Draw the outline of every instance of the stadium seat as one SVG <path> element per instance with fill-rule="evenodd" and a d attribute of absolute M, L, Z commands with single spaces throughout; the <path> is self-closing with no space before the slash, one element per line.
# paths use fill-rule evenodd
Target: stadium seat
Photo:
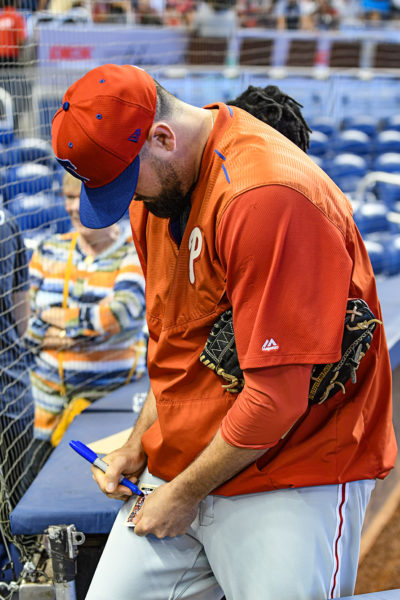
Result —
<path fill-rule="evenodd" d="M 382 120 L 381 127 L 382 130 L 395 130 L 400 131 L 400 114 L 397 112 L 387 117 L 386 117 Z"/>
<path fill-rule="evenodd" d="M 44 164 L 55 169 L 58 164 L 55 159 L 51 144 L 39 138 L 23 138 L 18 140 L 14 140 L 2 153 L 0 150 L 0 165 L 5 167 L 12 166 L 16 166 L 22 163 L 31 162 Z"/>
<path fill-rule="evenodd" d="M 245 66 L 270 66 L 272 62 L 272 58 L 274 46 L 274 42 L 272 39 L 247 37 L 241 39 L 239 55 L 239 64 Z"/>
<path fill-rule="evenodd" d="M 400 233 L 392 233 L 390 230 L 385 232 L 379 232 L 368 235 L 366 238 L 369 242 L 379 244 L 383 249 L 384 254 L 382 271 L 385 275 L 390 276 L 397 275 L 400 271 Z"/>
<path fill-rule="evenodd" d="M 313 131 L 310 135 L 310 145 L 308 151 L 309 154 L 319 157 L 324 157 L 328 152 L 330 145 L 329 138 L 326 134 L 319 131 Z"/>
<path fill-rule="evenodd" d="M 371 115 L 365 114 L 360 114 L 347 117 L 342 121 L 341 126 L 341 130 L 346 130 L 351 129 L 361 131 L 368 135 L 370 138 L 374 138 L 378 132 L 378 127 L 379 123 L 377 118 Z"/>
<path fill-rule="evenodd" d="M 369 202 L 362 202 L 354 212 L 354 219 L 359 230 L 362 236 L 372 233 L 385 231 L 389 231 L 390 226 L 388 218 L 389 209 L 385 204 L 379 201 Z"/>
<path fill-rule="evenodd" d="M 14 136 L 14 117 L 12 97 L 10 93 L 5 90 L 4 88 L 0 87 L 0 143 L 6 145 L 10 144 L 13 140 Z"/>
<path fill-rule="evenodd" d="M 24 234 L 34 231 L 36 234 L 44 229 L 48 229 L 48 234 L 61 233 L 68 231 L 71 227 L 71 222 L 68 214 L 66 211 L 63 196 L 50 193 L 43 192 L 31 195 L 25 194 L 17 194 L 7 205 L 8 210 L 14 215 L 21 230 Z"/>
<path fill-rule="evenodd" d="M 381 172 L 390 174 L 394 174 L 393 181 L 384 181 L 377 179 L 374 192 L 377 198 L 393 210 L 398 202 L 400 201 L 400 184 L 398 180 L 400 173 L 400 153 L 389 152 L 379 155 L 373 160 L 372 168 L 374 172 Z"/>
<path fill-rule="evenodd" d="M 375 192 L 376 196 L 380 201 L 384 203 L 392 210 L 396 210 L 396 206 L 398 206 L 400 201 L 400 185 L 392 184 L 387 182 L 379 181 L 376 184 Z"/>
<path fill-rule="evenodd" d="M 289 46 L 288 54 L 286 60 L 286 66 L 291 67 L 313 67 L 315 63 L 317 48 L 317 39 L 292 39 Z"/>
<path fill-rule="evenodd" d="M 354 129 L 348 129 L 341 131 L 332 139 L 331 143 L 332 151 L 336 153 L 350 153 L 365 157 L 366 158 L 372 154 L 373 146 L 369 137 L 365 132 Z"/>
<path fill-rule="evenodd" d="M 332 68 L 360 68 L 361 46 L 361 41 L 355 41 L 337 40 L 332 42 L 330 50 L 329 66 Z"/>
<path fill-rule="evenodd" d="M 30 195 L 36 194 L 42 191 L 49 191 L 53 190 L 59 186 L 59 181 L 55 175 L 55 172 L 48 166 L 29 162 L 15 167 L 9 167 L 5 168 L 0 171 L 0 192 L 3 196 L 3 201 L 6 203 L 20 193 Z"/>
<path fill-rule="evenodd" d="M 384 243 L 385 253 L 385 266 L 384 270 L 389 276 L 393 275 L 397 275 L 400 271 L 400 234 L 393 235 Z"/>
<path fill-rule="evenodd" d="M 383 273 L 385 266 L 385 259 L 384 254 L 385 252 L 383 244 L 379 242 L 368 239 L 364 240 L 365 246 L 369 256 L 374 273 L 376 275 Z"/>
<path fill-rule="evenodd" d="M 337 131 L 337 127 L 335 122 L 333 118 L 326 116 L 321 116 L 315 117 L 308 119 L 308 125 L 312 131 L 318 131 L 323 133 L 329 137 L 333 136 Z"/>
<path fill-rule="evenodd" d="M 388 215 L 389 227 L 390 230 L 392 234 L 400 234 L 400 201 L 397 206 L 395 211 L 390 211 Z"/>
<path fill-rule="evenodd" d="M 375 153 L 376 155 L 385 153 L 392 152 L 400 153 L 400 131 L 396 130 L 383 130 L 378 133 L 375 140 L 374 147 Z"/>
<path fill-rule="evenodd" d="M 189 42 L 186 57 L 186 62 L 190 65 L 225 65 L 228 45 L 227 38 L 221 37 L 207 37 L 192 35 L 189 40 Z"/>
<path fill-rule="evenodd" d="M 383 153 L 377 156 L 372 163 L 372 167 L 374 171 L 382 171 L 390 173 L 400 173 L 400 153 L 390 152 L 386 153 Z"/>
<path fill-rule="evenodd" d="M 375 45 L 372 66 L 374 68 L 389 68 L 398 69 L 400 62 L 400 44 L 396 43 L 391 43 L 379 42 Z"/>
<path fill-rule="evenodd" d="M 340 153 L 330 160 L 327 170 L 328 174 L 344 193 L 355 192 L 359 181 L 368 173 L 368 164 L 364 157 L 349 153 Z"/>
<path fill-rule="evenodd" d="M 308 154 L 309 158 L 311 158 L 318 166 L 324 170 L 326 170 L 326 163 L 323 157 L 314 155 Z"/>

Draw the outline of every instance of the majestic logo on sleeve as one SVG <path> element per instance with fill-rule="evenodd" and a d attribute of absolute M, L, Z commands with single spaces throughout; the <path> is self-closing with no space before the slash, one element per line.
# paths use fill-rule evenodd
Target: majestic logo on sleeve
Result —
<path fill-rule="evenodd" d="M 84 183 L 90 180 L 87 178 L 81 175 L 77 172 L 77 167 L 68 159 L 63 159 L 56 157 L 56 159 L 61 166 L 74 177 L 80 180 Z"/>
<path fill-rule="evenodd" d="M 279 345 L 277 344 L 273 338 L 267 338 L 262 347 L 262 351 L 268 351 L 277 350 L 279 349 Z"/>
<path fill-rule="evenodd" d="M 199 227 L 195 227 L 192 231 L 190 235 L 188 245 L 190 253 L 189 258 L 189 280 L 192 285 L 195 281 L 194 262 L 199 258 L 202 248 L 202 235 L 201 231 Z"/>

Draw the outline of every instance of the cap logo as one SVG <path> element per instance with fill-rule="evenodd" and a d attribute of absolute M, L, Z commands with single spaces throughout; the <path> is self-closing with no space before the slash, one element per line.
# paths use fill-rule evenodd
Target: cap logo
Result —
<path fill-rule="evenodd" d="M 57 160 L 60 165 L 68 172 L 76 178 L 80 179 L 83 183 L 89 181 L 89 178 L 85 177 L 81 175 L 77 172 L 77 167 L 68 159 L 63 159 L 56 157 Z"/>
<path fill-rule="evenodd" d="M 142 129 L 138 128 L 129 136 L 128 140 L 133 142 L 136 143 L 139 141 L 139 138 L 141 134 L 141 130 Z"/>

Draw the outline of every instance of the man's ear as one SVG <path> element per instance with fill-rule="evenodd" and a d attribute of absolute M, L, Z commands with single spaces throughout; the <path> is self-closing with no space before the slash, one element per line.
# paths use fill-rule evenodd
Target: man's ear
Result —
<path fill-rule="evenodd" d="M 158 122 L 154 123 L 150 129 L 147 140 L 151 150 L 154 152 L 166 151 L 169 152 L 176 150 L 176 136 L 174 132 L 168 124 L 164 122 Z"/>

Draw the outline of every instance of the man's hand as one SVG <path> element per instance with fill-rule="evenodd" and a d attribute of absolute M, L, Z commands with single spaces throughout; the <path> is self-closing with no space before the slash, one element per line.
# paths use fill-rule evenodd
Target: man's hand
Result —
<path fill-rule="evenodd" d="M 92 466 L 92 472 L 93 478 L 97 483 L 102 491 L 109 497 L 124 500 L 131 496 L 132 492 L 126 487 L 118 483 L 121 473 L 135 484 L 139 476 L 145 468 L 147 458 L 142 451 L 134 451 L 128 444 L 122 447 L 102 458 L 109 466 L 104 474 L 98 467 Z"/>
<path fill-rule="evenodd" d="M 196 517 L 199 503 L 204 498 L 212 491 L 265 453 L 265 449 L 246 449 L 232 446 L 223 440 L 219 430 L 212 441 L 195 459 L 189 466 L 169 482 L 157 487 L 154 491 L 147 495 L 142 506 L 134 520 L 135 526 L 135 533 L 140 536 L 152 534 L 159 538 L 172 537 L 185 534 Z"/>
<path fill-rule="evenodd" d="M 176 491 L 173 481 L 157 487 L 154 491 L 147 495 L 142 507 L 133 521 L 135 524 L 135 533 L 139 536 L 144 536 L 148 534 L 152 534 L 159 538 L 172 537 L 185 534 L 196 517 L 197 513 L 198 505 L 197 501 L 181 495 Z"/>

